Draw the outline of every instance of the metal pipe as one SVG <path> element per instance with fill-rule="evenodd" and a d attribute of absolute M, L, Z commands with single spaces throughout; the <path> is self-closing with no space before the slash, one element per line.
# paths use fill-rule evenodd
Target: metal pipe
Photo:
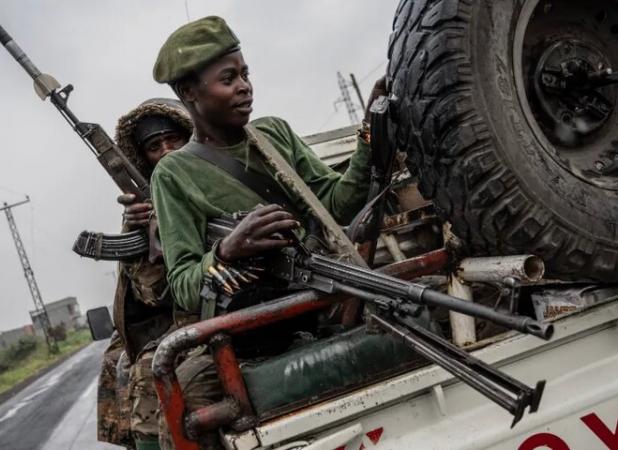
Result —
<path fill-rule="evenodd" d="M 522 282 L 536 282 L 542 279 L 545 269 L 543 260 L 539 257 L 534 255 L 516 255 L 514 256 L 490 257 L 467 258 L 461 261 L 455 272 L 458 278 L 467 282 L 501 282 L 507 278 L 514 278 Z"/>
<path fill-rule="evenodd" d="M 437 250 L 432 251 L 416 257 L 411 258 L 382 267 L 375 271 L 404 280 L 408 280 L 422 276 L 436 273 L 445 268 L 449 261 L 449 255 L 446 249 L 442 248 Z"/>
<path fill-rule="evenodd" d="M 477 342 L 476 333 L 475 318 L 471 316 L 452 311 L 449 311 L 449 317 L 452 333 L 453 343 L 458 346 L 463 346 Z M 472 302 L 473 300 L 472 290 L 470 286 L 462 282 L 455 276 L 451 274 L 449 277 L 449 281 L 447 290 L 448 294 L 454 297 Z"/>
<path fill-rule="evenodd" d="M 215 334 L 223 332 L 234 334 L 250 330 L 295 317 L 304 313 L 324 308 L 336 301 L 343 301 L 346 297 L 339 295 L 333 295 L 320 299 L 317 291 L 303 291 L 282 298 L 230 313 L 184 327 L 167 336 L 158 347 L 155 353 L 152 366 L 158 398 L 167 423 L 170 434 L 177 450 L 198 450 L 197 442 L 187 439 L 184 433 L 182 419 L 185 413 L 185 404 L 181 388 L 175 373 L 174 363 L 178 354 L 184 350 L 200 345 L 209 341 Z"/>
<path fill-rule="evenodd" d="M 209 342 L 209 346 L 212 350 L 213 358 L 217 368 L 219 378 L 224 392 L 233 398 L 238 406 L 241 415 L 245 424 L 254 421 L 255 415 L 249 397 L 245 383 L 234 351 L 232 347 L 232 342 L 230 336 L 226 334 L 220 333 L 214 336 Z"/>
<path fill-rule="evenodd" d="M 383 242 L 389 252 L 395 261 L 398 262 L 402 261 L 406 259 L 405 255 L 400 248 L 398 243 L 396 239 L 393 235 L 388 233 L 383 233 L 379 239 Z"/>
<path fill-rule="evenodd" d="M 413 239 L 408 239 L 406 238 L 398 242 L 398 246 L 404 254 L 417 254 L 420 252 L 427 252 L 427 249 L 420 243 Z M 389 263 L 393 259 L 390 252 L 385 245 L 378 241 L 378 245 L 376 249 L 376 252 L 374 260 L 374 264 L 385 264 Z"/>
<path fill-rule="evenodd" d="M 232 397 L 227 397 L 221 401 L 193 411 L 186 416 L 185 422 L 185 426 L 188 436 L 196 440 L 200 434 L 207 432 L 227 424 L 236 419 L 242 414 L 239 406 Z M 175 447 L 180 450 L 184 450 L 184 447 Z"/>

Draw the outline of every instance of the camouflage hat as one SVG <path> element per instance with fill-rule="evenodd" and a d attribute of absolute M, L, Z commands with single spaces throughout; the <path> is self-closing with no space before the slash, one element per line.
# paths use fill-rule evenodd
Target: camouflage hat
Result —
<path fill-rule="evenodd" d="M 205 66 L 209 63 L 226 54 L 239 49 L 239 40 L 222 18 L 215 16 L 209 16 L 182 26 L 171 34 L 160 50 L 153 71 L 153 78 L 160 83 L 172 83 L 181 79 L 192 72 Z"/>

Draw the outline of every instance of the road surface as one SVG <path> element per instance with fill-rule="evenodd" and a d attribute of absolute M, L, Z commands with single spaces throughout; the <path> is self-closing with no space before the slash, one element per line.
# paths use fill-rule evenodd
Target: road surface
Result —
<path fill-rule="evenodd" d="M 96 396 L 98 376 L 103 352 L 108 344 L 106 340 L 92 343 L 8 400 L 0 406 L 0 449 L 13 450 L 118 450 L 122 447 L 96 442 Z"/>

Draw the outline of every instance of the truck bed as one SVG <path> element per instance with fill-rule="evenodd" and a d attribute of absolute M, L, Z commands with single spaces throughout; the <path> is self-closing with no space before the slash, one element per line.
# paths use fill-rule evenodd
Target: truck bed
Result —
<path fill-rule="evenodd" d="M 474 355 L 531 385 L 541 378 L 548 380 L 539 411 L 524 418 L 514 429 L 510 428 L 512 416 L 438 367 L 433 365 L 401 375 L 344 396 L 312 406 L 262 424 L 247 432 L 224 436 L 230 449 L 243 450 L 259 448 L 292 448 L 352 450 L 367 449 L 497 449 L 534 449 L 538 445 L 563 442 L 566 446 L 554 448 L 588 449 L 616 448 L 605 444 L 602 439 L 612 439 L 618 416 L 618 332 L 616 325 L 618 318 L 618 301 L 596 306 L 556 320 L 554 338 L 549 342 L 517 333 L 507 333 L 494 337 L 485 347 L 475 351 Z M 298 446 L 287 447 L 284 443 L 298 442 Z"/>

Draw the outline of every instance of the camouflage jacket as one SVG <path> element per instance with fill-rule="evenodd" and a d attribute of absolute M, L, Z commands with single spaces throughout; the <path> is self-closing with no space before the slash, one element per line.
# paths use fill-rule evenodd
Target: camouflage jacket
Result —
<path fill-rule="evenodd" d="M 148 343 L 161 337 L 173 325 L 173 317 L 172 302 L 166 278 L 165 269 L 163 262 L 150 263 L 146 257 L 130 264 L 119 263 L 118 280 L 114 301 L 114 323 L 121 337 L 130 360 L 134 362 L 139 353 Z"/>

